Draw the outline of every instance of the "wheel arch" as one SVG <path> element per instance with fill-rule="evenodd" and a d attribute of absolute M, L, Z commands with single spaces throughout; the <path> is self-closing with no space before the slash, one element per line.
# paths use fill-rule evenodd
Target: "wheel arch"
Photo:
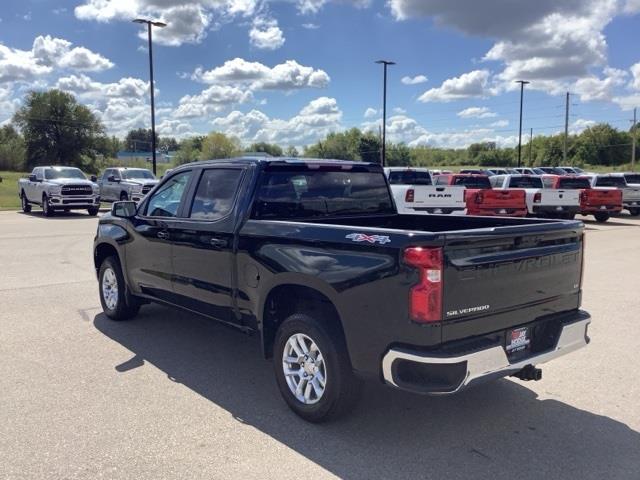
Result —
<path fill-rule="evenodd" d="M 105 259 L 111 256 L 115 256 L 118 260 L 122 269 L 124 270 L 124 266 L 121 258 L 116 247 L 110 243 L 106 242 L 100 242 L 94 249 L 94 263 L 96 274 L 99 272 L 101 266 Z"/>

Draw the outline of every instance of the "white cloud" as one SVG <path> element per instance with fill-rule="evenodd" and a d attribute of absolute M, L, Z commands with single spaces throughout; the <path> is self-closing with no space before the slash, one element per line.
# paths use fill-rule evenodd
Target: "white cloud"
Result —
<path fill-rule="evenodd" d="M 630 69 L 633 79 L 630 84 L 629 87 L 635 90 L 640 90 L 640 62 L 631 66 Z M 637 1 L 640 3 L 640 0 Z"/>
<path fill-rule="evenodd" d="M 640 106 L 640 94 L 634 94 L 630 95 L 625 95 L 617 96 L 612 99 L 614 103 L 615 103 L 624 111 L 630 111 Z"/>
<path fill-rule="evenodd" d="M 193 118 L 198 117 L 204 119 L 210 115 L 218 113 L 231 106 L 244 103 L 252 99 L 252 94 L 250 91 L 241 89 L 237 87 L 222 85 L 213 85 L 196 95 L 186 95 L 181 98 L 177 109 L 173 115 L 177 118 Z"/>
<path fill-rule="evenodd" d="M 490 127 L 499 128 L 503 128 L 509 126 L 509 121 L 507 120 L 499 120 L 494 122 L 493 122 L 489 125 Z"/>
<path fill-rule="evenodd" d="M 373 108 L 369 107 L 368 107 L 364 113 L 364 118 L 368 119 L 373 118 L 378 114 L 377 110 Z"/>
<path fill-rule="evenodd" d="M 313 30 L 318 29 L 320 28 L 318 24 L 312 23 L 305 23 L 301 25 L 303 26 L 302 27 L 309 30 Z"/>
<path fill-rule="evenodd" d="M 488 96 L 491 93 L 488 84 L 490 73 L 488 70 L 475 70 L 456 77 L 445 80 L 440 87 L 430 89 L 424 93 L 419 97 L 419 101 L 424 103 L 431 102 L 446 102 L 469 98 L 476 98 Z"/>
<path fill-rule="evenodd" d="M 590 76 L 578 79 L 573 86 L 572 90 L 579 95 L 582 101 L 594 101 L 592 100 L 608 101 L 612 99 L 614 88 L 625 84 L 628 73 L 621 70 L 610 68 L 606 68 L 604 71 L 605 78 L 599 78 L 595 76 Z"/>
<path fill-rule="evenodd" d="M 216 118 L 211 122 L 214 128 L 239 138 L 245 143 L 250 143 L 263 141 L 277 143 L 283 145 L 305 145 L 313 143 L 324 137 L 329 133 L 340 129 L 342 114 L 334 98 L 321 97 L 312 101 L 300 110 L 298 114 L 289 119 L 283 119 L 271 118 L 262 112 L 254 109 L 247 113 L 234 111 L 223 117 Z"/>
<path fill-rule="evenodd" d="M 304 14 L 314 14 L 319 12 L 330 0 L 295 0 L 299 11 Z M 372 0 L 333 0 L 340 3 L 350 4 L 358 8 L 365 8 L 371 5 Z"/>
<path fill-rule="evenodd" d="M 497 115 L 496 113 L 491 111 L 488 107 L 469 107 L 457 113 L 458 117 L 467 119 L 472 118 L 477 118 L 479 119 L 496 117 Z"/>
<path fill-rule="evenodd" d="M 576 135 L 581 133 L 588 128 L 594 126 L 597 122 L 590 120 L 579 118 L 569 126 L 569 133 Z"/>
<path fill-rule="evenodd" d="M 258 49 L 275 50 L 283 46 L 285 42 L 282 30 L 279 28 L 277 20 L 264 17 L 256 17 L 253 21 L 252 27 L 249 32 L 250 44 Z"/>
<path fill-rule="evenodd" d="M 305 88 L 324 88 L 330 83 L 330 77 L 322 70 L 301 65 L 294 60 L 289 60 L 272 68 L 258 62 L 249 62 L 239 57 L 225 62 L 222 66 L 206 71 L 200 68 L 193 73 L 192 79 L 209 84 L 240 84 L 245 85 L 252 90 L 291 90 Z"/>
<path fill-rule="evenodd" d="M 393 107 L 393 113 L 400 115 L 403 115 L 407 113 L 408 112 L 404 109 L 399 107 L 395 107 L 394 109 Z"/>
<path fill-rule="evenodd" d="M 425 83 L 429 80 L 428 79 L 425 75 L 418 75 L 414 77 L 406 76 L 401 79 L 401 82 L 406 85 L 415 85 Z"/>

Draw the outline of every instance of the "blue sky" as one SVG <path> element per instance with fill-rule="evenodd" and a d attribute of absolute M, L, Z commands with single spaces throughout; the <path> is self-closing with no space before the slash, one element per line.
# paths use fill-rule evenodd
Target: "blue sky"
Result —
<path fill-rule="evenodd" d="M 538 0 L 532 3 L 509 0 L 386 0 L 70 0 L 66 1 L 10 0 L 0 14 L 0 122 L 9 120 L 27 90 L 57 87 L 73 93 L 99 115 L 110 133 L 123 136 L 128 129 L 149 126 L 147 51 L 140 27 L 129 20 L 137 16 L 162 19 L 170 26 L 155 32 L 154 50 L 158 130 L 162 135 L 181 137 L 216 130 L 238 136 L 242 142 L 267 141 L 303 147 L 330 132 L 355 126 L 376 131 L 380 123 L 382 70 L 374 61 L 382 57 L 398 63 L 389 70 L 388 133 L 391 140 L 416 145 L 463 147 L 472 142 L 489 140 L 511 146 L 517 141 L 519 94 L 514 79 L 530 79 L 525 96 L 524 131 L 547 135 L 564 129 L 564 92 L 571 91 L 571 130 L 578 132 L 595 122 L 606 121 L 619 128 L 629 128 L 633 107 L 640 104 L 640 60 L 637 47 L 640 0 Z"/>

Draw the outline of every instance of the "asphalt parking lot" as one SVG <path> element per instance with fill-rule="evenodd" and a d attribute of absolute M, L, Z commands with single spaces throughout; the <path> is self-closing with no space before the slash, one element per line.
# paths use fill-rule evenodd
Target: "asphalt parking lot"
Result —
<path fill-rule="evenodd" d="M 546 478 L 581 479 L 640 479 L 640 366 L 639 339 L 640 219 L 623 216 L 603 225 L 588 222 L 586 269 L 583 306 L 592 314 L 591 346 L 544 367 L 541 383 L 506 379 L 472 389 L 455 397 L 429 398 L 402 393 L 377 385 L 368 385 L 357 410 L 350 417 L 329 425 L 309 425 L 293 415 L 279 396 L 270 364 L 261 358 L 257 340 L 196 316 L 156 306 L 145 306 L 133 322 L 111 322 L 101 313 L 91 251 L 97 219 L 80 213 L 45 219 L 36 211 L 32 214 L 0 211 L 0 478 L 49 479 L 113 479 L 346 478 L 523 479 Z"/>

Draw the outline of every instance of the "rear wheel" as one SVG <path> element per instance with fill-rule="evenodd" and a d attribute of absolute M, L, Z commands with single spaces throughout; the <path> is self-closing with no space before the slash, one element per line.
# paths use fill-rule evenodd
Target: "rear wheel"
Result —
<path fill-rule="evenodd" d="M 22 191 L 21 194 L 21 207 L 23 211 L 23 212 L 27 213 L 31 212 L 32 207 L 28 200 L 24 191 Z"/>
<path fill-rule="evenodd" d="M 99 207 L 91 207 L 87 209 L 89 215 L 94 216 L 96 216 L 97 215 L 99 211 Z"/>
<path fill-rule="evenodd" d="M 608 213 L 597 212 L 599 213 L 594 213 L 595 220 L 600 223 L 603 223 L 609 220 L 610 216 Z"/>
<path fill-rule="evenodd" d="M 636 216 L 640 215 L 640 208 L 629 208 L 629 212 L 631 216 Z"/>
<path fill-rule="evenodd" d="M 273 359 L 277 383 L 284 400 L 295 413 L 307 421 L 317 423 L 334 419 L 347 412 L 357 401 L 361 387 L 361 381 L 354 374 L 348 358 L 346 346 L 340 335 L 311 316 L 304 314 L 293 314 L 282 323 L 276 335 Z"/>
<path fill-rule="evenodd" d="M 49 199 L 46 194 L 43 194 L 42 202 L 43 214 L 44 216 L 49 217 L 53 216 L 55 212 L 53 208 L 51 207 Z"/>
<path fill-rule="evenodd" d="M 108 317 L 114 320 L 126 320 L 136 316 L 140 308 L 140 304 L 135 297 L 129 293 L 126 285 L 118 258 L 114 256 L 105 259 L 100 267 L 99 274 L 99 292 L 101 304 L 104 312 Z"/>

